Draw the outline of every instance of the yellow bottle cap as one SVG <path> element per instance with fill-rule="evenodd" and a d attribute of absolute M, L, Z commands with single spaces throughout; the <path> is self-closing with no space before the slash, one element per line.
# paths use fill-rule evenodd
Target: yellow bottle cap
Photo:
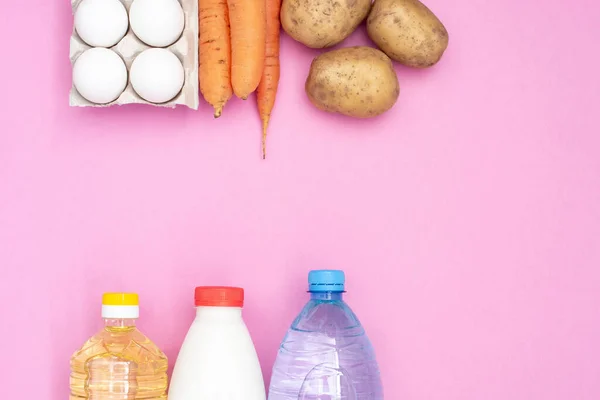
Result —
<path fill-rule="evenodd" d="M 102 300 L 102 305 L 109 306 L 138 306 L 139 304 L 138 293 L 104 293 Z"/>

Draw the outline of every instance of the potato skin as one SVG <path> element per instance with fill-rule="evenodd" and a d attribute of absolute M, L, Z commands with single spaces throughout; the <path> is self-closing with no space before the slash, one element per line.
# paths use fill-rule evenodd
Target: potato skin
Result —
<path fill-rule="evenodd" d="M 406 66 L 424 68 L 432 66 L 439 61 L 448 45 L 449 35 L 443 24 L 424 4 L 417 0 L 376 0 L 367 19 L 367 31 L 369 36 L 377 45 L 383 51 L 391 58 Z"/>
<path fill-rule="evenodd" d="M 286 33 L 299 42 L 311 48 L 324 48 L 338 44 L 350 35 L 367 16 L 371 7 L 371 0 L 283 0 L 280 13 L 281 24 Z"/>
<path fill-rule="evenodd" d="M 317 108 L 329 112 L 360 118 L 368 118 L 376 116 L 390 109 L 398 99 L 400 89 L 397 77 L 390 59 L 382 51 L 369 47 L 359 46 L 330 51 L 317 56 L 312 62 L 309 74 L 306 81 L 305 89 L 309 99 Z"/>

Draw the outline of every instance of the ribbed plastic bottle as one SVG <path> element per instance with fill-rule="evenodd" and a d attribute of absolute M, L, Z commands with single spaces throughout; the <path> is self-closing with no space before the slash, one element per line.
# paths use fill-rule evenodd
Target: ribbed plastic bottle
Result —
<path fill-rule="evenodd" d="M 345 276 L 343 271 L 335 270 L 318 270 L 308 273 L 310 299 L 290 327 L 281 345 L 273 370 L 268 396 L 268 400 L 382 400 L 383 396 L 379 370 L 373 347 L 358 319 L 343 299 L 345 284 Z"/>
<path fill-rule="evenodd" d="M 244 299 L 244 289 L 232 287 L 196 287 L 195 294 L 196 316 L 185 338 L 176 361 L 169 390 L 169 400 L 266 400 L 265 388 L 259 361 L 250 335 L 242 317 L 242 310 Z"/>
<path fill-rule="evenodd" d="M 85 343 L 71 358 L 70 393 L 70 400 L 132 400 L 143 399 L 147 400 L 166 399 L 168 361 L 164 353 L 135 327 L 139 314 L 138 294 L 130 293 L 104 293 L 102 301 L 102 315 L 105 327 Z"/>

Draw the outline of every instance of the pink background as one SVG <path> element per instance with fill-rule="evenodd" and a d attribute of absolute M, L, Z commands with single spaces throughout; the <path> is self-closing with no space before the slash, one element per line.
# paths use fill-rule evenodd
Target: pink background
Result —
<path fill-rule="evenodd" d="M 66 400 L 68 393 L 69 356 L 100 327 L 100 294 L 107 290 L 139 291 L 142 304 L 141 328 L 165 350 L 172 363 L 193 316 L 192 302 L 194 285 L 217 284 L 242 285 L 247 291 L 245 318 L 254 337 L 267 381 L 281 337 L 305 300 L 306 272 L 313 267 L 345 268 L 348 276 L 348 300 L 365 325 L 378 351 L 387 399 L 484 400 L 590 400 L 600 398 L 600 164 L 599 3 L 593 0 L 561 1 L 428 0 L 427 4 L 441 17 L 450 32 L 450 48 L 438 66 L 421 72 L 397 66 L 402 89 L 398 104 L 389 113 L 371 121 L 357 121 L 316 111 L 307 101 L 302 88 L 314 52 L 283 36 L 281 85 L 271 127 L 266 162 L 259 158 L 259 125 L 254 102 L 231 101 L 218 121 L 204 103 L 199 111 L 127 107 L 107 109 L 70 109 L 66 103 L 71 78 L 68 48 L 72 19 L 67 0 L 2 1 L 2 7 L 0 164 L 1 372 L 4 398 Z M 366 43 L 363 27 L 346 44 Z"/>

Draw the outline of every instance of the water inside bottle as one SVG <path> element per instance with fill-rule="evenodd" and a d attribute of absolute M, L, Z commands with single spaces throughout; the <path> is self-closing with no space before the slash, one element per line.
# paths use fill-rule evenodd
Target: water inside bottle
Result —
<path fill-rule="evenodd" d="M 347 372 L 341 368 L 337 368 L 333 365 L 321 364 L 314 367 L 305 378 L 299 393 L 298 400 L 356 400 L 356 392 Z"/>
<path fill-rule="evenodd" d="M 341 294 L 332 299 L 311 299 L 298 316 L 288 331 L 282 343 L 274 366 L 269 393 L 269 400 L 382 400 L 383 396 L 378 366 L 373 348 L 356 316 L 342 299 Z"/>

